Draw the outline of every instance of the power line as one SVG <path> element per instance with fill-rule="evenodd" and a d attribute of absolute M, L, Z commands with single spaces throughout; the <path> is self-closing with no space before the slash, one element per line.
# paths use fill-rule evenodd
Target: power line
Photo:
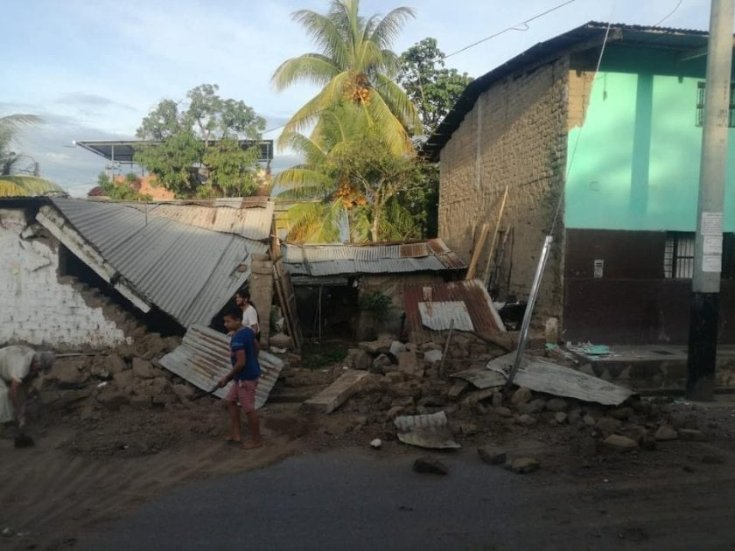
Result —
<path fill-rule="evenodd" d="M 653 25 L 654 26 L 658 26 L 675 14 L 681 6 L 683 2 L 683 0 L 679 0 L 676 6 L 665 16 L 660 20 Z"/>
<path fill-rule="evenodd" d="M 513 30 L 520 31 L 525 31 L 529 28 L 528 23 L 529 23 L 559 9 L 576 1 L 577 0 L 568 0 L 517 24 L 504 29 L 498 32 L 479 40 L 445 56 L 445 59 L 465 51 L 491 39 Z"/>

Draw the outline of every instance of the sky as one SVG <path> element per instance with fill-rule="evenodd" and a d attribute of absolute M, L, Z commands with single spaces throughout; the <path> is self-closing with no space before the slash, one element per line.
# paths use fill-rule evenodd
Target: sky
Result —
<path fill-rule="evenodd" d="M 294 10 L 307 9 L 325 13 L 329 0 L 88 0 L 3 0 L 4 25 L 0 38 L 0 116 L 16 113 L 33 113 L 43 118 L 43 124 L 22 129 L 14 149 L 39 161 L 42 175 L 56 182 L 74 196 L 85 196 L 107 164 L 104 159 L 73 145 L 73 141 L 131 139 L 146 114 L 163 98 L 183 99 L 188 90 L 202 83 L 219 84 L 221 97 L 242 100 L 268 121 L 265 138 L 276 139 L 284 122 L 317 91 L 312 85 L 298 85 L 278 93 L 270 83 L 274 71 L 284 60 L 317 50 L 301 27 L 290 18 Z M 566 2 L 561 0 L 361 0 L 362 15 L 385 14 L 399 5 L 414 8 L 416 17 L 407 23 L 392 49 L 399 54 L 426 37 L 434 37 L 446 55 L 510 27 L 516 28 L 447 58 L 446 65 L 477 78 L 537 43 L 593 20 L 598 21 L 707 30 L 710 0 L 575 0 L 524 25 L 519 24 Z M 276 172 L 299 161 L 290 151 L 277 151 L 271 168 Z"/>

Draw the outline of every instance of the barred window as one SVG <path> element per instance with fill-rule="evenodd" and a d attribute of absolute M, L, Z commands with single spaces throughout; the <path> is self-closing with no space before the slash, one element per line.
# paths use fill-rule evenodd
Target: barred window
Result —
<path fill-rule="evenodd" d="M 703 126 L 705 115 L 704 107 L 705 107 L 705 95 L 706 86 L 705 82 L 698 82 L 697 91 L 696 118 L 696 126 L 701 127 Z M 729 113 L 729 127 L 735 127 L 735 90 L 731 82 L 730 92 Z"/>
<path fill-rule="evenodd" d="M 689 279 L 693 276 L 694 266 L 695 232 L 667 232 L 664 254 L 664 277 L 668 279 Z M 724 279 L 735 279 L 735 233 L 723 233 L 722 269 L 721 276 Z"/>

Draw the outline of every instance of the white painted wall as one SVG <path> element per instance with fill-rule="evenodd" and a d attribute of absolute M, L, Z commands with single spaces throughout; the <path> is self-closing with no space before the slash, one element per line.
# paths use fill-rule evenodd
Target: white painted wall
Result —
<path fill-rule="evenodd" d="M 27 226 L 24 210 L 0 210 L 0 332 L 0 346 L 10 343 L 23 342 L 33 345 L 44 345 L 56 348 L 71 348 L 90 347 L 97 348 L 112 347 L 125 341 L 125 334 L 115 323 L 104 316 L 101 307 L 90 307 L 79 292 L 70 285 L 59 283 L 57 244 L 45 239 L 23 238 L 22 234 Z"/>

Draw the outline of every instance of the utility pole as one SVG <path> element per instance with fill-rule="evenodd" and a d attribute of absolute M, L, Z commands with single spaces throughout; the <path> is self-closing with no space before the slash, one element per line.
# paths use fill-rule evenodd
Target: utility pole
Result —
<path fill-rule="evenodd" d="M 692 400 L 711 401 L 714 395 L 715 371 L 717 346 L 722 248 L 722 226 L 730 104 L 730 90 L 733 37 L 733 0 L 712 0 L 708 46 L 703 130 L 694 268 L 690 306 L 690 323 L 688 353 L 687 397 Z"/>

